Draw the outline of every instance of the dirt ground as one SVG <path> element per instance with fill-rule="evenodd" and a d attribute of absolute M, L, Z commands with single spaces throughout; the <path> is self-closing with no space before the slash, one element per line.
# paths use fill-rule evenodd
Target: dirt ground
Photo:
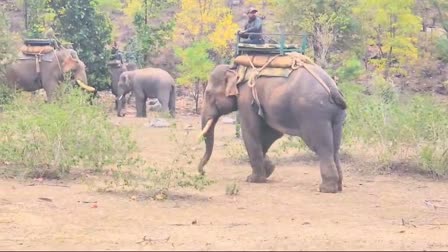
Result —
<path fill-rule="evenodd" d="M 367 176 L 349 171 L 353 164 L 344 161 L 345 175 L 344 192 L 336 194 L 322 194 L 317 191 L 320 180 L 318 165 L 315 159 L 303 157 L 299 153 L 295 159 L 278 157 L 277 169 L 267 184 L 250 184 L 243 181 L 251 171 L 247 162 L 234 163 L 228 154 L 226 142 L 233 137 L 234 125 L 220 123 L 217 128 L 215 151 L 206 169 L 208 177 L 216 182 L 202 191 L 176 189 L 166 201 L 134 200 L 128 195 L 97 192 L 87 185 L 77 181 L 47 181 L 31 184 L 27 181 L 0 180 L 0 250 L 213 250 L 448 250 L 448 187 L 446 182 L 437 182 L 426 178 L 393 175 L 387 176 Z M 111 117 L 115 124 L 131 126 L 143 156 L 148 159 L 169 160 L 176 148 L 167 140 L 170 128 L 150 128 L 146 125 L 151 118 L 141 119 L 129 114 L 124 118 Z M 199 132 L 199 117 L 190 115 L 179 115 L 176 120 L 181 123 L 180 131 L 191 125 L 194 136 Z M 237 183 L 240 193 L 234 196 L 226 195 L 226 185 Z M 204 148 L 198 143 L 197 153 L 198 159 Z"/>

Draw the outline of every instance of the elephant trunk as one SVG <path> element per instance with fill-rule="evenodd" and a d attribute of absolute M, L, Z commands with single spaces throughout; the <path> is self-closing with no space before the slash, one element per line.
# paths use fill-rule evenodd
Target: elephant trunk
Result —
<path fill-rule="evenodd" d="M 213 151 L 214 141 L 214 132 L 217 121 L 217 119 L 208 119 L 204 116 L 202 116 L 202 129 L 201 136 L 203 136 L 205 140 L 206 148 L 206 150 L 200 162 L 198 167 L 198 171 L 202 174 L 205 174 L 204 169 L 203 169 L 209 160 L 211 156 Z"/>

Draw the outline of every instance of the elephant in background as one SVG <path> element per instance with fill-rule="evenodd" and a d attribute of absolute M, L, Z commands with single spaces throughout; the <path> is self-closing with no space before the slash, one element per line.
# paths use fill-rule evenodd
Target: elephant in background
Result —
<path fill-rule="evenodd" d="M 145 68 L 132 71 L 126 71 L 121 74 L 118 84 L 118 94 L 117 102 L 118 106 L 117 111 L 117 115 L 120 117 L 124 116 L 122 102 L 128 93 L 132 92 L 135 97 L 137 117 L 146 117 L 146 100 L 149 98 L 157 98 L 161 104 L 162 112 L 170 112 L 171 116 L 175 117 L 176 89 L 175 82 L 172 76 L 164 70 L 157 68 Z"/>
<path fill-rule="evenodd" d="M 75 50 L 71 49 L 59 49 L 50 54 L 44 55 L 42 60 L 37 67 L 34 56 L 19 60 L 9 66 L 6 71 L 7 85 L 12 88 L 32 92 L 43 88 L 46 93 L 48 101 L 52 101 L 55 97 L 55 93 L 58 87 L 60 82 L 64 80 L 64 74 L 70 72 L 71 72 L 76 83 L 86 90 L 92 92 L 96 90 L 92 87 L 88 86 L 85 64 L 79 58 Z M 37 70 L 38 66 L 40 70 L 39 74 Z"/>
<path fill-rule="evenodd" d="M 116 64 L 108 64 L 108 70 L 111 77 L 111 88 L 112 92 L 115 97 L 115 98 L 118 98 L 118 84 L 120 76 L 123 72 L 136 70 L 138 68 L 136 64 L 134 63 L 127 63 L 123 64 L 113 62 Z M 117 99 L 116 99 L 115 104 L 115 108 L 117 111 L 118 107 Z M 124 104 L 125 100 L 122 100 L 123 104 L 122 105 L 124 108 Z M 128 103 L 129 105 L 129 101 L 128 99 Z M 130 97 L 132 96 L 131 94 Z"/>
<path fill-rule="evenodd" d="M 285 134 L 301 137 L 309 148 L 319 156 L 322 182 L 320 186 L 320 191 L 326 193 L 334 193 L 342 190 L 342 173 L 339 155 L 343 126 L 346 115 L 346 104 L 335 83 L 323 69 L 316 65 L 310 65 L 309 68 L 322 80 L 322 84 L 304 68 L 300 68 L 292 72 L 288 78 L 278 77 L 260 77 L 254 82 L 263 116 L 259 114 L 259 106 L 254 102 L 252 90 L 246 81 L 237 86 L 237 73 L 227 65 L 219 65 L 212 71 L 206 88 L 201 115 L 202 129 L 201 136 L 205 137 L 206 149 L 198 168 L 200 172 L 204 173 L 203 168 L 209 160 L 213 151 L 215 126 L 221 116 L 238 110 L 240 116 L 242 136 L 250 161 L 253 173 L 247 178 L 247 182 L 261 183 L 266 182 L 268 177 L 273 173 L 275 167 L 266 154 L 273 143 Z M 322 85 L 326 85 L 328 89 L 324 89 Z"/>

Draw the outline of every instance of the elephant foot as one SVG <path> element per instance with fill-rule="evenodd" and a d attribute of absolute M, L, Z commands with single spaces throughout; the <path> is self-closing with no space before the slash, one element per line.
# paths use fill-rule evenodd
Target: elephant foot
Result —
<path fill-rule="evenodd" d="M 332 182 L 322 182 L 320 186 L 320 192 L 323 193 L 336 193 L 340 191 L 343 189 L 340 190 L 338 183 Z"/>
<path fill-rule="evenodd" d="M 266 172 L 266 178 L 269 178 L 270 176 L 273 172 L 275 170 L 275 166 L 269 159 L 265 159 L 264 164 L 264 168 Z"/>
<path fill-rule="evenodd" d="M 145 118 L 147 116 L 145 115 L 138 115 L 137 113 L 136 117 L 141 118 Z"/>
<path fill-rule="evenodd" d="M 264 176 L 262 176 L 253 174 L 249 176 L 248 176 L 246 180 L 247 182 L 252 183 L 265 183 L 267 182 L 267 178 Z"/>

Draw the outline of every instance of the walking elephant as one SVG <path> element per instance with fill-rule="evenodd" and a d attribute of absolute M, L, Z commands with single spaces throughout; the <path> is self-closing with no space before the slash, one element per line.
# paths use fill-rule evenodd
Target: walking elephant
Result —
<path fill-rule="evenodd" d="M 24 56 L 7 68 L 6 73 L 7 81 L 9 87 L 31 92 L 44 88 L 48 101 L 52 101 L 54 98 L 56 89 L 61 81 L 63 81 L 65 73 L 71 72 L 76 83 L 86 90 L 92 92 L 96 89 L 87 85 L 86 65 L 79 59 L 75 50 L 71 49 L 60 49 L 51 53 L 43 55 L 41 58 L 40 63 L 36 63 L 36 60 L 34 56 Z"/>
<path fill-rule="evenodd" d="M 108 70 L 111 77 L 111 89 L 114 96 L 115 94 L 115 98 L 118 98 L 118 84 L 120 76 L 123 72 L 128 71 L 132 71 L 137 69 L 137 65 L 134 63 L 127 63 L 123 64 L 114 62 L 114 64 L 108 64 Z M 115 108 L 117 111 L 118 107 L 117 99 L 115 101 Z M 124 107 L 125 103 L 124 105 L 125 100 L 123 98 L 122 102 L 123 102 L 122 106 Z M 129 104 L 129 99 L 128 102 Z"/>
<path fill-rule="evenodd" d="M 288 77 L 260 77 L 255 79 L 253 83 L 247 81 L 237 84 L 238 73 L 231 69 L 229 65 L 219 65 L 212 71 L 206 88 L 201 115 L 202 127 L 201 135 L 205 140 L 206 150 L 198 166 L 199 172 L 204 173 L 204 167 L 210 159 L 213 150 L 214 140 L 214 128 L 220 116 L 238 110 L 241 124 L 242 137 L 249 157 L 253 173 L 247 177 L 247 182 L 260 183 L 266 182 L 268 177 L 272 174 L 275 168 L 266 154 L 273 143 L 285 134 L 295 136 L 300 136 L 304 141 L 319 157 L 322 182 L 320 186 L 320 191 L 326 193 L 334 193 L 342 190 L 342 173 L 339 158 L 339 151 L 343 126 L 346 115 L 346 104 L 335 83 L 323 69 L 316 65 L 311 64 L 304 68 L 299 68 L 292 71 Z M 256 95 L 258 102 L 254 100 Z"/>
<path fill-rule="evenodd" d="M 146 100 L 149 98 L 157 98 L 161 104 L 162 112 L 170 112 L 171 116 L 175 116 L 176 89 L 174 80 L 168 72 L 158 68 L 145 68 L 132 71 L 126 71 L 121 74 L 118 84 L 118 93 L 117 104 L 118 104 L 117 115 L 120 117 L 125 115 L 122 111 L 123 100 L 129 92 L 132 92 L 135 97 L 137 117 L 146 117 Z"/>

